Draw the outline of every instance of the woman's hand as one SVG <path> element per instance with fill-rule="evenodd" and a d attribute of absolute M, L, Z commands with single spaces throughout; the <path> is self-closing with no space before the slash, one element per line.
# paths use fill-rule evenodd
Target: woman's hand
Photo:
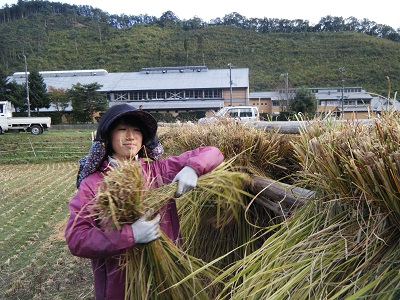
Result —
<path fill-rule="evenodd" d="M 151 214 L 146 214 L 139 219 L 131 225 L 132 228 L 135 241 L 136 244 L 144 243 L 148 243 L 160 237 L 160 228 L 159 223 L 160 219 L 160 215 L 158 214 L 154 219 L 150 220 Z"/>
<path fill-rule="evenodd" d="M 188 166 L 185 166 L 175 177 L 172 182 L 178 181 L 178 186 L 175 195 L 176 198 L 180 197 L 182 194 L 187 192 L 196 187 L 198 178 L 196 171 L 192 168 Z"/>

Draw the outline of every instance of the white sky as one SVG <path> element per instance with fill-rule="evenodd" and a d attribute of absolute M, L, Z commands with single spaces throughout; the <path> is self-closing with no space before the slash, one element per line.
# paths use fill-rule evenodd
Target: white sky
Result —
<path fill-rule="evenodd" d="M 52 2 L 59 2 L 80 5 L 89 5 L 102 10 L 111 14 L 121 14 L 132 15 L 147 14 L 151 16 L 160 17 L 165 11 L 172 11 L 180 20 L 189 19 L 196 16 L 207 22 L 218 17 L 222 18 L 227 14 L 236 12 L 247 18 L 261 18 L 265 17 L 270 18 L 287 19 L 291 20 L 296 19 L 308 20 L 312 24 L 318 23 L 322 17 L 329 15 L 339 17 L 347 18 L 351 16 L 360 20 L 365 18 L 380 24 L 388 25 L 396 29 L 400 28 L 400 5 L 398 0 L 375 1 L 355 0 L 330 0 L 326 1 L 314 0 L 274 0 L 272 1 L 260 0 L 151 0 L 55 0 Z M 0 6 L 16 4 L 18 0 L 0 0 Z"/>

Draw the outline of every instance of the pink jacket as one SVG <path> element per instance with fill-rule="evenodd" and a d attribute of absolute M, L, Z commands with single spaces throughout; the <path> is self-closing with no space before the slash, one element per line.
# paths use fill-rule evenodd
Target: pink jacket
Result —
<path fill-rule="evenodd" d="M 72 198 L 69 204 L 70 214 L 65 233 L 67 244 L 72 254 L 81 257 L 92 259 L 92 265 L 94 276 L 94 283 L 95 299 L 124 299 L 125 283 L 125 272 L 119 269 L 118 258 L 122 251 L 135 245 L 135 239 L 130 225 L 125 225 L 119 230 L 102 231 L 97 225 L 94 219 L 87 216 L 91 213 L 88 208 L 96 194 L 99 185 L 107 168 L 107 161 L 100 169 L 83 180 L 76 195 Z M 147 162 L 141 159 L 144 176 L 156 179 L 154 188 L 171 183 L 177 173 L 185 166 L 191 166 L 199 176 L 209 172 L 221 163 L 224 159 L 222 153 L 215 147 L 206 146 L 185 152 L 180 155 L 157 161 Z M 171 199 L 160 211 L 161 216 L 160 227 L 173 241 L 177 241 L 179 237 L 179 221 L 175 201 Z"/>

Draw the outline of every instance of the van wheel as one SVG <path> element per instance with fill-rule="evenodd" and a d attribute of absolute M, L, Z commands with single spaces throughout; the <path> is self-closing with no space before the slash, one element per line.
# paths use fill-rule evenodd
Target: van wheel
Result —
<path fill-rule="evenodd" d="M 31 125 L 30 132 L 31 130 L 31 134 L 36 135 L 38 135 L 42 133 L 43 131 L 41 127 L 42 126 L 37 125 L 33 125 L 32 127 Z"/>
<path fill-rule="evenodd" d="M 0 134 L 2 134 L 3 133 L 2 128 L 1 126 L 0 128 Z"/>

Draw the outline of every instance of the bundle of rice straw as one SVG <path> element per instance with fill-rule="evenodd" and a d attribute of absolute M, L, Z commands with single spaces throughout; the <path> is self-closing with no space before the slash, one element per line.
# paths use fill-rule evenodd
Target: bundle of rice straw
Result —
<path fill-rule="evenodd" d="M 161 237 L 147 244 L 139 244 L 132 248 L 125 251 L 120 260 L 120 266 L 126 270 L 126 282 L 125 299 L 210 299 L 203 285 L 215 277 L 214 271 L 209 268 L 200 269 L 205 265 L 202 261 L 188 255 L 174 244 L 163 232 Z M 119 168 L 112 169 L 104 178 L 104 184 L 99 188 L 98 195 L 92 208 L 103 229 L 108 230 L 112 228 L 120 229 L 122 224 L 131 224 L 145 214 L 159 209 L 171 199 L 177 185 L 167 185 L 158 189 L 150 189 L 151 183 L 143 177 L 141 165 L 136 162 L 128 161 L 121 164 Z M 188 280 L 184 278 L 196 271 L 196 276 L 191 276 Z M 177 281 L 181 283 L 176 285 Z"/>
<path fill-rule="evenodd" d="M 299 179 L 297 183 L 315 190 L 314 198 L 310 199 L 303 207 L 275 228 L 273 233 L 258 250 L 251 253 L 222 272 L 219 281 L 230 278 L 222 293 L 213 299 L 347 299 L 372 299 L 377 300 L 400 299 L 400 157 L 400 117 L 397 111 L 389 114 L 384 114 L 369 125 L 363 125 L 356 121 L 324 123 L 315 122 L 301 133 L 300 139 L 292 145 L 303 169 L 296 175 Z"/>
<path fill-rule="evenodd" d="M 190 254 L 207 262 L 213 261 L 217 267 L 222 268 L 243 256 L 246 252 L 255 250 L 263 243 L 256 238 L 260 236 L 261 229 L 269 222 L 264 206 L 251 205 L 253 196 L 246 190 L 252 183 L 251 176 L 235 167 L 235 158 L 223 163 L 211 172 L 202 176 L 199 181 L 196 188 L 191 192 L 183 195 L 177 204 L 179 211 L 183 241 L 182 247 Z"/>

